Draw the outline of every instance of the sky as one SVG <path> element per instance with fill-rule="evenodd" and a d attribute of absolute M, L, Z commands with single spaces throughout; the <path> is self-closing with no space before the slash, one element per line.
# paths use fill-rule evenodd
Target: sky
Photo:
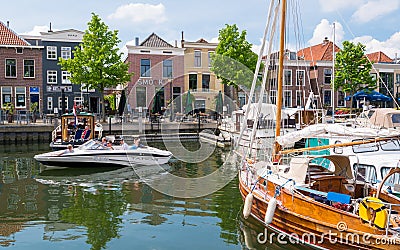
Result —
<path fill-rule="evenodd" d="M 186 41 L 196 41 L 201 38 L 211 42 L 218 42 L 218 31 L 228 24 L 236 24 L 240 30 L 246 30 L 248 41 L 253 44 L 253 51 L 259 50 L 264 30 L 266 25 L 270 0 L 205 0 L 199 1 L 177 0 L 67 0 L 14 0 L 0 7 L 0 19 L 3 23 L 10 22 L 10 27 L 19 34 L 37 35 L 41 32 L 49 30 L 50 22 L 53 30 L 75 29 L 85 31 L 91 18 L 91 13 L 96 13 L 108 25 L 111 30 L 118 30 L 121 50 L 127 44 L 133 44 L 135 37 L 139 37 L 140 42 L 154 32 L 173 46 L 177 40 L 179 46 L 182 30 Z M 321 43 L 325 36 L 339 46 L 345 40 L 364 43 L 367 53 L 382 51 L 392 58 L 397 54 L 400 58 L 400 0 L 287 0 L 290 7 L 288 14 L 288 28 L 292 33 L 288 34 L 287 45 L 291 50 L 296 50 Z"/>

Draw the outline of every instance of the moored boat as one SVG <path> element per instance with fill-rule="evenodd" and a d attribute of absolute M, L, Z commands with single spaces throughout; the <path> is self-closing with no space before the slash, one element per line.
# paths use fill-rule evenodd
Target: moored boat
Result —
<path fill-rule="evenodd" d="M 143 146 L 136 148 L 128 148 L 126 151 L 118 146 L 113 146 L 114 150 L 113 150 L 108 147 L 103 145 L 100 141 L 95 140 L 91 140 L 76 148 L 70 153 L 63 150 L 54 151 L 33 156 L 37 161 L 45 165 L 52 166 L 77 168 L 82 167 L 107 167 L 120 166 L 118 167 L 137 165 L 154 165 L 167 163 L 172 156 L 171 152 L 147 146 Z"/>

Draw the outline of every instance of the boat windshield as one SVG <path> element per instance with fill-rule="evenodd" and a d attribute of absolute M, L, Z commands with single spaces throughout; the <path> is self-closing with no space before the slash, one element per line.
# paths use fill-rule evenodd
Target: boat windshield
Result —
<path fill-rule="evenodd" d="M 80 146 L 79 145 L 79 149 L 84 150 L 99 150 L 106 149 L 106 147 L 102 145 L 99 141 L 93 140 L 91 140 L 87 142 Z"/>

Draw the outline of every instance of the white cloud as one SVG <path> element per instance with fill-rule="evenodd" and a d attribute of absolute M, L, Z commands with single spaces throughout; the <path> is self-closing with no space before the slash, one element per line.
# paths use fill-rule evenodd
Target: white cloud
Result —
<path fill-rule="evenodd" d="M 313 37 L 307 42 L 311 45 L 314 45 L 322 43 L 326 36 L 330 41 L 333 41 L 333 23 L 331 23 L 326 19 L 322 19 L 315 29 L 314 28 Z M 343 27 L 339 22 L 335 22 L 335 43 L 336 45 L 340 45 L 345 35 Z"/>
<path fill-rule="evenodd" d="M 353 1 L 345 0 L 337 0 L 333 1 L 319 0 L 319 4 L 321 7 L 322 11 L 326 12 L 330 12 L 337 11 L 342 9 L 346 9 L 351 8 L 355 6 L 359 6 L 361 4 L 365 2 L 365 0 L 351 0 Z"/>
<path fill-rule="evenodd" d="M 23 33 L 20 34 L 24 35 L 39 36 L 40 34 L 40 32 L 48 32 L 49 28 L 48 26 L 34 26 L 33 30 Z M 52 30 L 55 31 L 57 30 Z"/>
<path fill-rule="evenodd" d="M 367 36 L 357 37 L 352 40 L 352 42 L 356 43 L 360 42 L 366 46 L 366 54 L 381 51 L 383 52 L 391 58 L 394 58 L 397 52 L 397 57 L 400 57 L 400 32 L 398 32 L 394 34 L 387 40 L 385 41 L 379 41 L 371 36 Z"/>
<path fill-rule="evenodd" d="M 153 22 L 157 24 L 165 22 L 167 19 L 165 11 L 165 6 L 161 3 L 157 5 L 138 3 L 132 3 L 118 7 L 116 11 L 108 16 L 109 19 L 113 19 L 128 20 L 132 22 L 132 23 Z"/>
<path fill-rule="evenodd" d="M 400 0 L 393 0 L 389 1 L 385 0 L 376 0 L 372 1 L 369 1 L 363 5 L 352 15 L 352 19 L 356 21 L 361 23 L 365 23 L 378 18 L 386 15 L 397 10 L 400 6 Z"/>

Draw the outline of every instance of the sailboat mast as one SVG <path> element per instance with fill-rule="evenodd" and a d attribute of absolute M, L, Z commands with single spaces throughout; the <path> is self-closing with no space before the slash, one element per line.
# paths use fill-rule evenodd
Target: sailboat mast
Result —
<path fill-rule="evenodd" d="M 332 88 L 332 123 L 335 123 L 335 86 L 335 49 L 335 22 L 333 22 L 333 34 L 332 51 Z"/>
<path fill-rule="evenodd" d="M 282 99 L 283 94 L 282 86 L 283 88 L 283 69 L 284 55 L 285 45 L 284 47 L 285 40 L 285 36 L 286 14 L 286 0 L 282 0 L 281 3 L 281 17 L 280 38 L 279 57 L 278 78 L 278 82 L 277 87 L 278 85 L 277 94 L 277 103 L 276 124 L 275 137 L 280 136 L 281 122 Z M 278 155 L 277 155 L 280 150 L 280 145 L 276 142 L 275 141 L 274 147 L 274 151 L 273 160 L 275 161 L 279 161 Z"/>

